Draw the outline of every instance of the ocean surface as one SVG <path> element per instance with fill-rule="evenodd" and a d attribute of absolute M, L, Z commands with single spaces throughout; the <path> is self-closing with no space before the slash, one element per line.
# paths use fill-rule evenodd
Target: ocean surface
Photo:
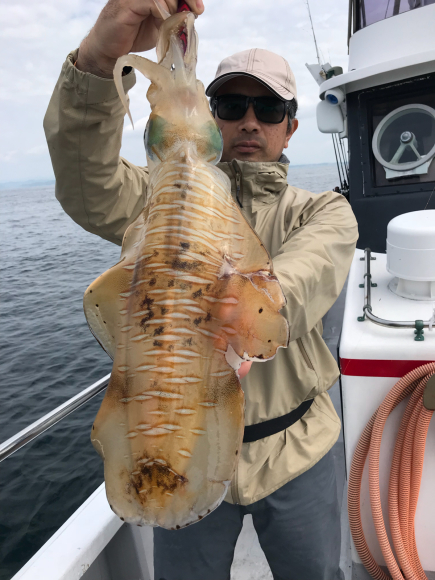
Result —
<path fill-rule="evenodd" d="M 0 225 L 1 247 L 0 272 L 0 378 L 0 443 L 110 372 L 112 363 L 88 330 L 82 308 L 82 297 L 87 286 L 99 275 L 118 261 L 121 248 L 83 230 L 65 214 L 54 196 L 54 185 L 13 188 L 0 190 Z M 102 462 L 90 443 L 90 428 L 103 398 L 101 394 L 0 464 L 0 580 L 9 580 L 91 494 L 103 480 Z M 290 166 L 288 180 L 292 185 L 318 193 L 339 185 L 336 165 Z"/>

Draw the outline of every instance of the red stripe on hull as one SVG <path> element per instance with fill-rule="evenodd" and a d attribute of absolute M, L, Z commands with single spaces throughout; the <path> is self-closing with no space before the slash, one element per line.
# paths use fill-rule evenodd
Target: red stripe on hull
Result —
<path fill-rule="evenodd" d="M 418 367 L 435 361 L 415 360 L 377 360 L 355 359 L 348 359 L 340 358 L 340 367 L 342 375 L 351 376 L 380 377 L 401 377 Z"/>

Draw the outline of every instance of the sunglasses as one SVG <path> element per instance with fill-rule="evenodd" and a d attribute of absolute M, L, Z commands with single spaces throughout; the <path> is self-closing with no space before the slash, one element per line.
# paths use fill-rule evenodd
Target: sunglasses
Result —
<path fill-rule="evenodd" d="M 236 94 L 225 94 L 227 95 L 218 96 L 211 98 L 211 105 L 213 114 L 217 113 L 218 117 L 223 120 L 229 121 L 233 121 L 242 119 L 246 113 L 250 104 L 253 103 L 254 111 L 257 119 L 262 122 L 274 124 L 282 123 L 289 109 L 290 101 L 284 101 L 276 97 L 252 97 Z"/>

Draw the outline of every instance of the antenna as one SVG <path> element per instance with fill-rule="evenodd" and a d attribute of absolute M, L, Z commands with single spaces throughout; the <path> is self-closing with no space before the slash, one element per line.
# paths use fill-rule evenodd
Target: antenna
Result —
<path fill-rule="evenodd" d="M 311 14 L 309 3 L 309 0 L 306 0 L 306 3 L 309 15 L 311 25 L 313 36 L 315 46 L 317 55 L 317 58 L 319 66 L 321 66 L 321 64 L 318 47 L 317 43 L 312 19 Z"/>

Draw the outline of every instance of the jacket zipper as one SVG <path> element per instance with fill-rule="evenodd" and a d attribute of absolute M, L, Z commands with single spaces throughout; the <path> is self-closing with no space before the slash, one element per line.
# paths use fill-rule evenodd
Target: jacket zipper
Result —
<path fill-rule="evenodd" d="M 243 208 L 243 205 L 241 201 L 239 196 L 240 192 L 240 183 L 241 181 L 240 174 L 238 171 L 236 174 L 236 198 L 241 208 Z"/>
<path fill-rule="evenodd" d="M 301 338 L 296 339 L 296 343 L 297 342 L 302 355 L 307 365 L 311 370 L 315 371 L 314 366 L 306 350 L 306 349 L 301 336 Z"/>
<path fill-rule="evenodd" d="M 237 464 L 236 469 L 234 475 L 234 485 L 232 486 L 232 490 L 231 492 L 233 500 L 236 505 L 240 504 L 239 490 L 238 487 L 238 466 Z"/>
<path fill-rule="evenodd" d="M 236 160 L 233 160 L 232 165 L 233 172 L 235 176 L 236 188 L 236 199 L 240 207 L 243 208 L 243 205 L 241 201 L 239 196 L 241 191 L 241 174 L 238 166 Z"/>

